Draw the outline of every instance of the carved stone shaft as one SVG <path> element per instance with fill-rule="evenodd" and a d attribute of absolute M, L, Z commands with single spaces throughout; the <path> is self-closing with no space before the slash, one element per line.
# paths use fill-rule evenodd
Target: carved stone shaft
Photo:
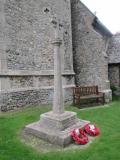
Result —
<path fill-rule="evenodd" d="M 58 38 L 52 43 L 54 46 L 54 97 L 53 108 L 53 112 L 56 114 L 60 114 L 64 113 L 64 103 L 63 96 L 62 83 L 61 68 L 61 60 L 60 47 L 62 43 L 62 41 Z"/>

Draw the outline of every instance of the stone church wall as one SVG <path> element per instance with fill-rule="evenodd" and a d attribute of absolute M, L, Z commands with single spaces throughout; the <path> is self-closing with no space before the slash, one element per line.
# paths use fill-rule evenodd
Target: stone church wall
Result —
<path fill-rule="evenodd" d="M 109 59 L 109 77 L 111 85 L 111 87 L 116 88 L 116 89 L 120 88 L 120 33 L 118 33 L 113 36 L 112 37 L 110 40 L 109 45 L 107 52 Z"/>
<path fill-rule="evenodd" d="M 111 39 L 110 40 L 107 52 L 108 56 L 109 64 L 119 64 L 120 62 L 120 33 L 116 33 L 118 34 L 113 35 Z"/>
<path fill-rule="evenodd" d="M 75 80 L 76 78 L 76 84 L 79 85 L 83 86 L 98 85 L 100 90 L 106 93 L 106 101 L 112 100 L 111 99 L 111 92 L 109 83 L 108 78 L 108 62 L 106 52 L 106 45 L 107 43 L 106 38 L 96 31 L 94 29 L 92 25 L 93 21 L 95 17 L 79 0 L 73 0 L 71 1 L 72 11 L 72 19 L 73 47 L 74 64 L 74 68 L 76 75 Z"/>
<path fill-rule="evenodd" d="M 109 72 L 109 77 L 111 88 L 115 88 L 116 89 L 120 88 L 120 64 L 114 65 L 116 64 L 112 65 L 109 65 L 109 70 L 108 74 Z"/>
<path fill-rule="evenodd" d="M 66 96 L 65 101 L 72 101 L 71 88 L 74 84 L 73 60 L 72 49 L 72 44 L 71 21 L 71 11 L 70 0 L 20 0 L 0 0 L 0 102 L 2 110 L 13 109 L 11 108 L 27 105 L 46 103 L 51 103 L 53 98 L 53 66 L 54 62 L 53 51 L 53 47 L 51 43 L 54 38 L 54 32 L 53 28 L 51 24 L 51 18 L 56 15 L 57 15 L 60 20 L 60 22 L 63 26 L 60 33 L 60 37 L 64 40 L 61 48 L 62 66 L 63 82 L 65 90 L 64 91 Z"/>
<path fill-rule="evenodd" d="M 54 73 L 54 61 L 52 41 L 54 38 L 54 30 L 50 20 L 57 15 L 61 24 L 61 29 L 59 33 L 60 37 L 63 41 L 61 48 L 62 70 L 64 94 L 65 96 L 65 102 L 67 103 L 72 101 L 72 88 L 75 84 L 85 86 L 94 85 L 98 85 L 100 90 L 104 92 L 106 96 L 106 102 L 111 101 L 111 92 L 108 77 L 108 58 L 106 53 L 108 41 L 107 36 L 103 36 L 95 30 L 92 25 L 95 15 L 90 12 L 87 7 L 80 2 L 80 0 L 0 0 L 0 106 L 1 110 L 7 110 L 12 109 L 15 107 L 52 103 L 53 97 Z"/>

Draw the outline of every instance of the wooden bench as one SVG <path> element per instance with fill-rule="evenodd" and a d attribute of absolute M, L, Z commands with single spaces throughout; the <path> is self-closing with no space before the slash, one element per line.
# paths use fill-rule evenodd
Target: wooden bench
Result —
<path fill-rule="evenodd" d="M 76 105 L 80 104 L 80 100 L 89 99 L 96 99 L 96 101 L 98 104 L 101 100 L 103 105 L 104 105 L 105 101 L 105 97 L 104 93 L 98 91 L 98 86 L 87 86 L 85 87 L 79 86 L 77 87 L 73 87 L 73 104 Z"/>

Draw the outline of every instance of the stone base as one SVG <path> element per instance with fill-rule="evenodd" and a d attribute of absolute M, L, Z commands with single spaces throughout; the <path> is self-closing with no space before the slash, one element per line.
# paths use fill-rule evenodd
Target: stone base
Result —
<path fill-rule="evenodd" d="M 90 122 L 78 119 L 76 115 L 76 113 L 72 112 L 64 112 L 64 113 L 60 115 L 54 114 L 53 112 L 49 112 L 41 115 L 41 120 L 38 122 L 31 124 L 27 126 L 26 125 L 25 131 L 29 134 L 31 134 L 40 138 L 44 140 L 53 144 L 58 145 L 62 147 L 64 147 L 72 143 L 72 139 L 70 134 L 72 130 L 76 129 L 77 128 L 83 128 L 86 124 L 90 123 Z"/>
<path fill-rule="evenodd" d="M 111 89 L 107 89 L 109 90 L 104 90 L 101 92 L 105 93 L 105 103 L 108 103 L 112 101 L 112 93 Z"/>

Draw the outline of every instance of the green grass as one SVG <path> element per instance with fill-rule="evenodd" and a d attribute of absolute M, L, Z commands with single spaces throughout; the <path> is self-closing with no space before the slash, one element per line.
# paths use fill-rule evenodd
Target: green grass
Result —
<path fill-rule="evenodd" d="M 39 120 L 39 118 L 40 114 L 46 112 L 50 110 L 50 107 L 46 107 L 38 108 L 40 107 L 31 108 L 27 108 L 20 111 L 8 113 L 1 113 L 0 116 L 0 160 L 119 160 L 120 158 L 120 99 L 115 99 L 115 101 L 109 107 L 84 110 L 78 110 L 80 109 L 74 107 L 70 107 L 68 110 L 77 112 L 79 118 L 89 120 L 93 123 L 100 127 L 102 133 L 100 137 L 95 140 L 88 148 L 84 150 L 80 150 L 56 152 L 49 153 L 43 154 L 45 153 L 39 153 L 35 150 L 28 146 L 22 143 L 20 139 L 20 134 L 22 130 L 25 126 L 26 125 L 32 122 Z"/>

